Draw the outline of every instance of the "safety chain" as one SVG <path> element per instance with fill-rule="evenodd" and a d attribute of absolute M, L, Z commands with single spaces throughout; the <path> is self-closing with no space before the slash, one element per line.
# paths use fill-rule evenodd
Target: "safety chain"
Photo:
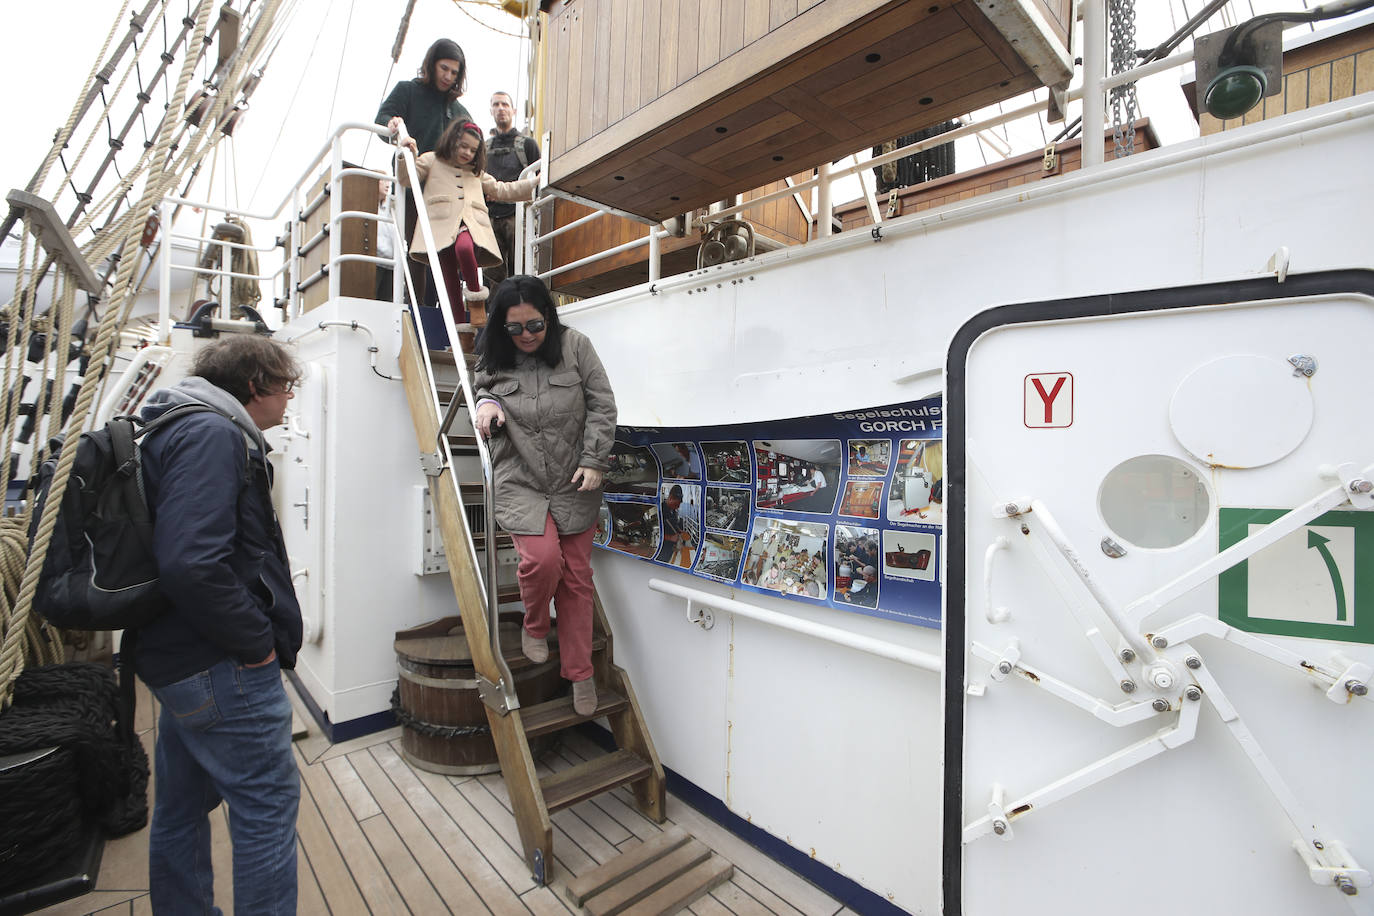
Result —
<path fill-rule="evenodd" d="M 1136 65 L 1136 30 L 1134 0 L 1108 0 L 1108 13 L 1111 73 L 1115 75 L 1131 70 Z M 1114 158 L 1121 158 L 1135 153 L 1135 123 L 1137 111 L 1137 99 L 1136 82 L 1132 82 L 1112 88 L 1110 92 L 1113 124 Z"/>
<path fill-rule="evenodd" d="M 467 737 L 490 734 L 490 727 L 485 724 L 462 726 L 440 726 L 420 719 L 402 707 L 398 688 L 393 691 L 391 699 L 391 710 L 400 724 L 423 736 L 439 738 Z"/>

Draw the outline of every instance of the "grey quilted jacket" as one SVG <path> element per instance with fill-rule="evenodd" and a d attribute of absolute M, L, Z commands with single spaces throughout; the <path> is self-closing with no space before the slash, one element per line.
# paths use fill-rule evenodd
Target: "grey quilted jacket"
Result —
<path fill-rule="evenodd" d="M 614 437 L 617 411 L 609 379 L 588 337 L 571 328 L 563 327 L 562 362 L 552 369 L 534 356 L 517 353 L 514 369 L 490 371 L 479 369 L 475 376 L 476 397 L 497 400 L 505 415 L 505 426 L 490 441 L 496 486 L 495 505 L 497 523 L 513 534 L 542 534 L 546 515 L 551 513 L 560 534 L 575 534 L 589 529 L 596 521 L 603 490 L 579 492 L 571 480 L 578 467 L 607 471 Z"/>

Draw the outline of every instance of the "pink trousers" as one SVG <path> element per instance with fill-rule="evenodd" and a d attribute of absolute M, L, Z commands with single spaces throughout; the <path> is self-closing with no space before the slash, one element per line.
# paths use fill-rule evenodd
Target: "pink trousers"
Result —
<path fill-rule="evenodd" d="M 550 601 L 553 601 L 558 621 L 558 637 L 562 676 L 572 682 L 592 677 L 591 651 L 593 611 L 593 588 L 590 558 L 595 528 L 571 535 L 560 534 L 551 515 L 546 515 L 544 532 L 539 535 L 511 535 L 521 559 L 517 571 L 518 582 L 525 609 L 524 628 L 533 638 L 547 637 L 550 627 Z"/>

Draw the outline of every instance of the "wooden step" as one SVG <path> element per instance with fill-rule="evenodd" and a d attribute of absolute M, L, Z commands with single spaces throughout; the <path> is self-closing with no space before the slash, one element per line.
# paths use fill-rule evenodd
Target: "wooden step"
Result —
<path fill-rule="evenodd" d="M 646 898 L 622 911 L 623 916 L 663 916 L 677 912 L 731 879 L 734 869 L 733 864 L 718 855 L 712 854 L 708 859 L 681 874 Z"/>
<path fill-rule="evenodd" d="M 630 751 L 622 749 L 539 779 L 547 810 L 552 813 L 653 774 L 653 767 Z"/>
<path fill-rule="evenodd" d="M 507 533 L 498 531 L 496 538 L 496 545 L 498 550 L 510 548 L 514 547 L 513 538 Z M 472 531 L 471 538 L 475 548 L 480 551 L 484 549 L 485 545 L 485 533 L 482 531 Z"/>
<path fill-rule="evenodd" d="M 661 916 L 677 912 L 731 877 L 734 866 L 680 828 L 674 825 L 659 836 L 627 851 L 592 870 L 568 882 L 564 891 L 571 904 L 590 916 Z"/>
<path fill-rule="evenodd" d="M 558 731 L 576 724 L 609 715 L 623 710 L 629 704 L 624 697 L 607 689 L 598 688 L 596 709 L 591 716 L 578 715 L 573 709 L 571 696 L 562 697 L 523 709 L 522 721 L 527 737 L 531 738 Z"/>
<path fill-rule="evenodd" d="M 673 825 L 654 838 L 643 842 L 587 872 L 567 882 L 565 892 L 569 900 L 576 906 L 582 906 L 587 899 L 604 891 L 612 885 L 626 878 L 692 839 L 682 826 Z"/>
<path fill-rule="evenodd" d="M 430 364 L 439 365 L 456 366 L 456 361 L 452 349 L 445 349 L 441 350 L 429 350 Z M 464 352 L 466 366 L 471 372 L 476 368 L 477 354 Z"/>
<path fill-rule="evenodd" d="M 449 434 L 447 437 L 451 450 L 457 452 L 475 454 L 478 446 L 477 437 L 474 435 L 458 434 Z M 480 499 L 480 492 L 478 496 Z"/>

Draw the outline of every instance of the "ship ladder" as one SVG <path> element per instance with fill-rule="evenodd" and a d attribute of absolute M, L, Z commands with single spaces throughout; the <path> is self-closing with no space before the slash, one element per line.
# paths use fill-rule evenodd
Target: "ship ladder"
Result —
<path fill-rule="evenodd" d="M 451 578 L 492 735 L 526 860 L 537 883 L 548 884 L 553 872 L 552 813 L 622 786 L 630 786 L 638 810 L 657 823 L 665 820 L 665 776 L 626 671 L 614 663 L 612 634 L 600 597 L 594 593 L 593 662 L 599 704 L 591 717 L 574 712 L 570 696 L 522 708 L 499 643 L 498 606 L 518 600 L 518 589 L 497 587 L 497 551 L 512 549 L 509 536 L 495 532 L 489 456 L 469 427 L 473 407 L 469 360 L 460 350 L 430 350 L 421 343 L 422 329 L 407 316 L 402 322 L 401 370 L 436 520 L 440 527 Z M 530 740 L 603 717 L 609 721 L 616 750 L 571 768 L 540 777 L 530 749 Z M 483 484 L 461 484 L 454 470 L 454 454 L 478 454 L 483 468 Z M 435 384 L 435 370 L 448 364 L 454 368 L 459 382 L 450 392 Z M 451 341 L 457 339 L 436 263 L 432 269 L 440 288 L 440 308 Z M 466 411 L 466 435 L 449 435 L 449 426 Z M 485 520 L 485 531 L 474 533 L 468 510 L 484 509 L 472 521 Z M 550 659 L 557 659 L 556 629 L 550 639 Z M 441 398 L 449 404 L 443 418 L 438 414 Z M 484 557 L 484 571 L 478 562 L 479 550 Z"/>

